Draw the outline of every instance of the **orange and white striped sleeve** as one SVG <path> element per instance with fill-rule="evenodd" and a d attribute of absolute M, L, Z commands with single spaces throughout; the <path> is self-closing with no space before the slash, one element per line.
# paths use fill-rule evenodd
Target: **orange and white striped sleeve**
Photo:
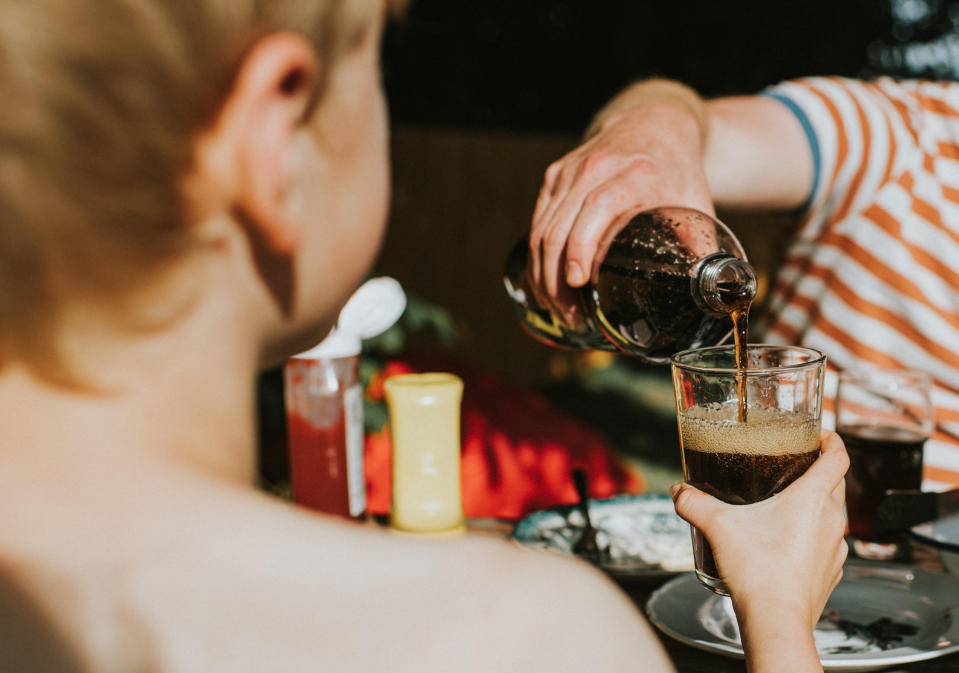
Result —
<path fill-rule="evenodd" d="M 804 128 L 813 154 L 815 170 L 813 188 L 805 205 L 806 217 L 800 236 L 816 238 L 823 227 L 865 207 L 880 188 L 903 171 L 915 158 L 922 119 L 921 107 L 915 93 L 915 83 L 898 83 L 886 78 L 872 82 L 833 77 L 814 77 L 781 83 L 762 92 L 781 102 L 794 113 Z"/>

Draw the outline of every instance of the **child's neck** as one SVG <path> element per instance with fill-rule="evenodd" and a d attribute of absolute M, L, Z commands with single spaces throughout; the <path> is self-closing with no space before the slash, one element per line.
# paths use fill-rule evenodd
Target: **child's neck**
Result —
<path fill-rule="evenodd" d="M 44 381 L 18 366 L 9 366 L 0 372 L 0 432 L 0 462 L 54 459 L 68 465 L 71 461 L 99 461 L 103 470 L 126 462 L 159 461 L 234 483 L 253 484 L 255 472 L 255 355 L 242 344 L 215 344 L 215 340 L 198 338 L 204 331 L 188 326 L 163 334 L 113 343 L 102 341 L 88 351 L 87 370 L 101 374 L 92 383 L 102 390 L 72 390 Z"/>

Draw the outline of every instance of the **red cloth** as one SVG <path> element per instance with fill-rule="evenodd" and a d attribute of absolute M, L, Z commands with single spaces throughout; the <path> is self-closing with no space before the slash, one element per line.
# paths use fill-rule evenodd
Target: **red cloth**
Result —
<path fill-rule="evenodd" d="M 488 373 L 475 371 L 457 363 L 407 360 L 389 363 L 366 392 L 373 401 L 382 400 L 382 381 L 396 374 L 431 371 L 447 371 L 458 375 L 465 381 L 461 420 L 462 438 L 461 470 L 463 503 L 466 516 L 473 518 L 490 517 L 516 519 L 536 509 L 577 501 L 570 474 L 573 467 L 584 467 L 590 475 L 590 492 L 595 497 L 606 497 L 619 493 L 640 493 L 646 486 L 638 468 L 628 466 L 602 437 L 551 405 L 544 396 L 512 386 Z M 367 511 L 376 514 L 388 513 L 391 500 L 391 444 L 387 425 L 381 432 L 367 436 L 365 462 L 367 489 Z"/>

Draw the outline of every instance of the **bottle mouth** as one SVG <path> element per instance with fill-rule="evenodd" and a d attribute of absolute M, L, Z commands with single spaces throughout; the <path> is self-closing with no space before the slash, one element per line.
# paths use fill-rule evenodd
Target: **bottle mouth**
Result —
<path fill-rule="evenodd" d="M 699 260 L 694 267 L 691 277 L 692 294 L 700 310 L 717 317 L 728 316 L 732 311 L 748 309 L 756 295 L 758 286 L 754 269 L 749 263 L 728 253 L 715 253 Z"/>

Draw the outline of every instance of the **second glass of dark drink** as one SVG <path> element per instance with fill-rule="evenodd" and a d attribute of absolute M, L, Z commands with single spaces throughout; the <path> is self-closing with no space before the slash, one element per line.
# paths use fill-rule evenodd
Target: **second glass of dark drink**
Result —
<path fill-rule="evenodd" d="M 836 404 L 836 427 L 846 446 L 850 461 L 850 468 L 846 478 L 846 497 L 851 549 L 857 556 L 875 560 L 888 560 L 908 555 L 908 541 L 903 533 L 883 530 L 877 524 L 877 507 L 888 489 L 920 489 L 922 480 L 923 448 L 933 429 L 933 409 L 931 403 L 931 380 L 925 373 L 909 370 L 871 370 L 854 372 L 844 372 L 840 375 Z"/>
<path fill-rule="evenodd" d="M 807 348 L 750 344 L 748 348 L 747 369 L 737 369 L 735 347 L 723 346 L 680 352 L 671 359 L 684 477 L 686 482 L 727 503 L 748 504 L 766 499 L 782 490 L 805 472 L 818 456 L 825 357 L 821 352 Z M 692 529 L 696 574 L 701 582 L 716 593 L 728 595 L 708 541 L 696 528 Z"/>

